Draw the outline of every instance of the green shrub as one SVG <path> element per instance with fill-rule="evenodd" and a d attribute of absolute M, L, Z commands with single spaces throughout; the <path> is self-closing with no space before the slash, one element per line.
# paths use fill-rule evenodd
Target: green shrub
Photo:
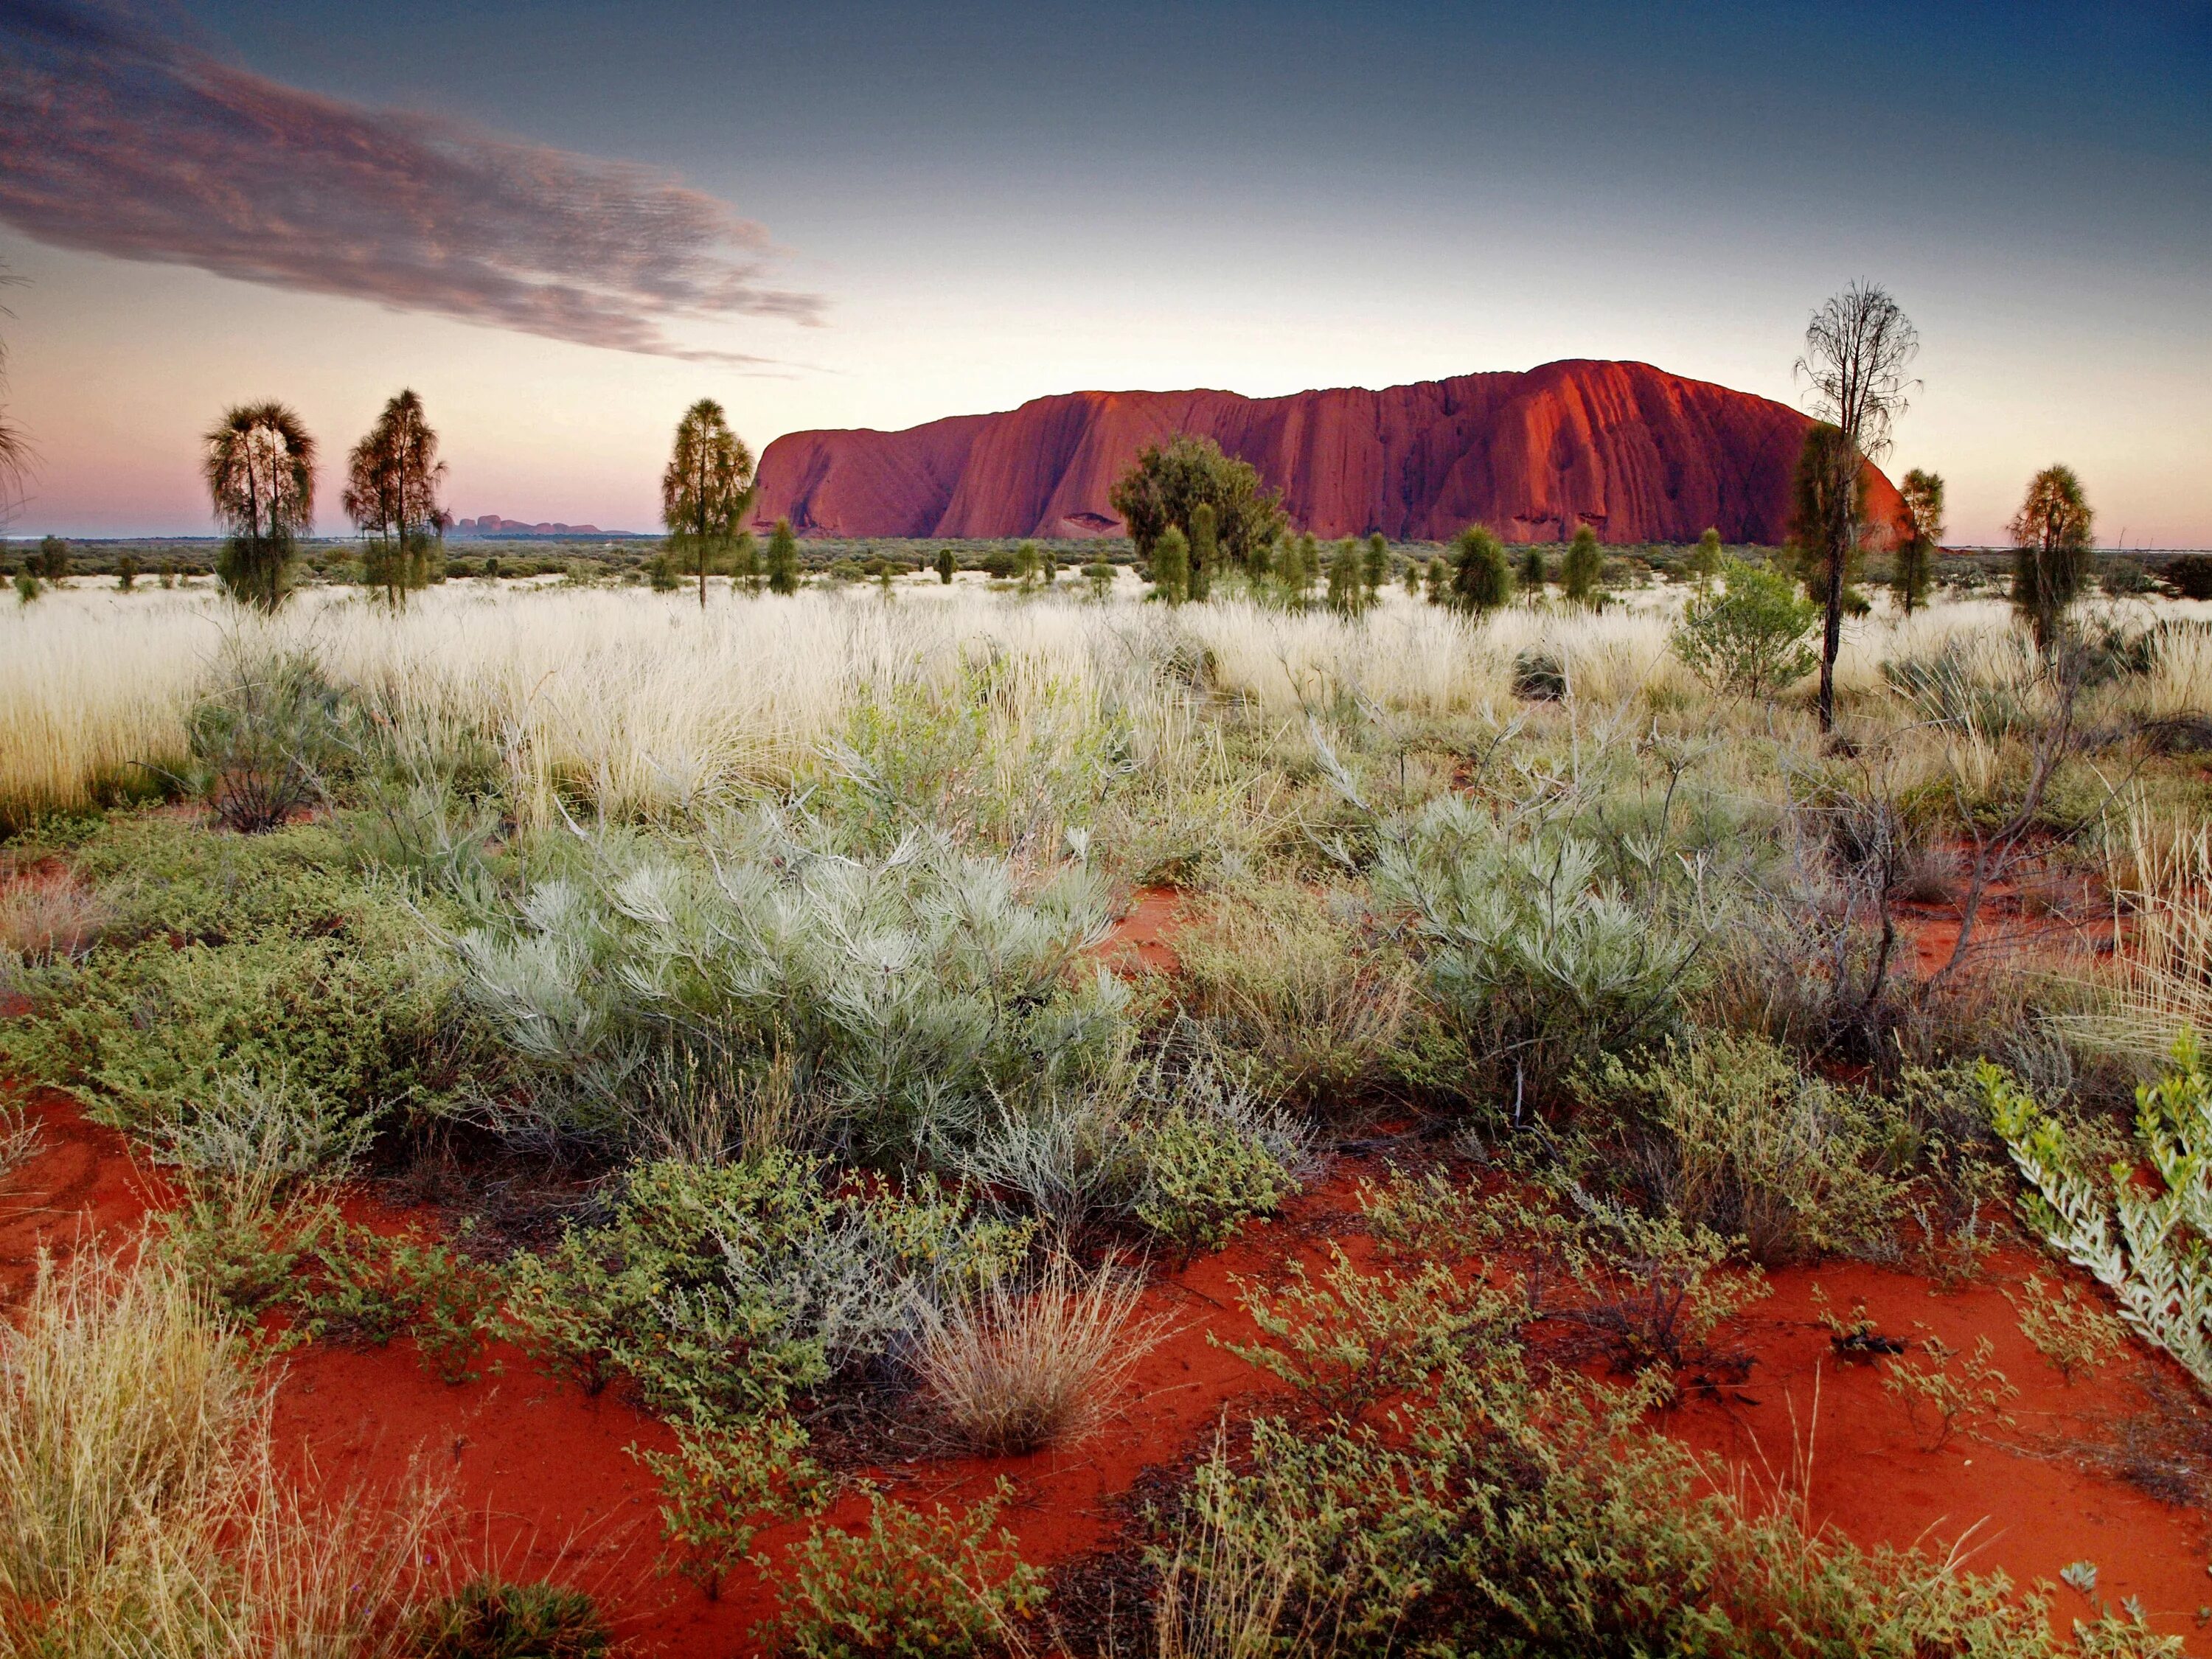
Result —
<path fill-rule="evenodd" d="M 775 1651 L 805 1659 L 917 1659 L 925 1655 L 964 1656 L 1025 1649 L 1024 1632 L 1047 1598 L 1046 1576 L 1019 1559 L 1012 1532 L 994 1526 L 1009 1493 L 1005 1484 L 963 1516 L 939 1505 L 927 1515 L 872 1493 L 867 1531 L 857 1534 L 823 1527 L 793 1548 L 789 1558 L 782 1618 L 761 1634 Z"/>
<path fill-rule="evenodd" d="M 488 1576 L 474 1579 L 422 1610 L 408 1651 L 420 1659 L 602 1659 L 612 1650 L 612 1638 L 589 1595 L 544 1583 L 517 1584 Z"/>
<path fill-rule="evenodd" d="M 1790 1054 L 1764 1037 L 1715 1032 L 1669 1042 L 1646 1061 L 1632 1066 L 1610 1055 L 1582 1090 L 1584 1104 L 1615 1117 L 1621 1170 L 1640 1183 L 1655 1203 L 1690 1224 L 1741 1241 L 1752 1260 L 1768 1265 L 1826 1251 L 1878 1251 L 1888 1246 L 1901 1208 L 1902 1189 L 1882 1166 L 1887 1153 L 1873 1102 L 1802 1073 Z"/>
<path fill-rule="evenodd" d="M 662 1486 L 663 1538 L 683 1551 L 678 1570 L 699 1584 L 710 1600 L 718 1598 L 722 1580 L 730 1569 L 748 1557 L 763 1523 L 818 1511 L 834 1488 L 805 1453 L 806 1432 L 789 1417 L 773 1413 L 741 1429 L 677 1425 L 678 1451 L 669 1454 L 628 1449 Z"/>
<path fill-rule="evenodd" d="M 1224 1244 L 1246 1220 L 1270 1214 L 1297 1183 L 1282 1156 L 1249 1127 L 1220 1114 L 1177 1108 L 1137 1130 L 1144 1165 L 1144 1182 L 1133 1206 L 1136 1218 L 1185 1255 Z"/>
<path fill-rule="evenodd" d="M 1703 927 L 1653 879 L 1639 893 L 1605 870 L 1609 861 L 1598 844 L 1543 819 L 1502 823 L 1470 799 L 1454 794 L 1386 829 L 1372 880 L 1379 899 L 1410 911 L 1415 943 L 1439 1017 L 1474 1063 L 1478 1081 L 1510 1091 L 1515 1109 L 1556 1097 L 1571 1071 L 1597 1064 L 1605 1054 L 1654 1045 L 1679 1027 L 1686 994 L 1698 982 Z"/>
<path fill-rule="evenodd" d="M 1780 572 L 1730 561 L 1719 589 L 1702 592 L 1692 598 L 1671 635 L 1672 649 L 1700 680 L 1720 693 L 1763 698 L 1784 690 L 1818 665 L 1818 654 L 1806 639 L 1817 617 L 1816 607 L 1797 595 L 1794 584 Z"/>
<path fill-rule="evenodd" d="M 1011 1271 L 1028 1248 L 1032 1227 L 979 1218 L 969 1198 L 945 1192 L 925 1175 L 898 1193 L 877 1183 L 840 1182 L 830 1166 L 783 1152 L 719 1167 L 666 1160 L 635 1168 L 605 1225 L 571 1228 L 550 1253 L 516 1258 L 508 1305 L 521 1342 L 540 1362 L 593 1389 L 626 1377 L 648 1409 L 703 1427 L 736 1427 L 787 1410 L 795 1396 L 889 1351 L 917 1319 L 913 1298 L 944 1295 Z"/>
<path fill-rule="evenodd" d="M 2095 1276 L 2117 1298 L 2121 1316 L 2138 1334 L 2173 1357 L 2207 1392 L 2212 1392 L 2212 1075 L 2194 1031 L 2184 1030 L 2165 1077 L 2137 1089 L 2136 1142 L 2131 1152 L 2157 1175 L 2155 1190 L 2137 1182 L 2131 1161 L 2116 1162 L 2102 1182 L 2080 1168 L 2063 1127 L 2001 1069 L 1985 1061 L 1978 1073 L 1990 1114 L 2029 1188 L 2020 1204 L 2024 1217 L 2055 1250 Z"/>
<path fill-rule="evenodd" d="M 156 1137 L 185 1131 L 211 1111 L 236 1109 L 240 1088 L 283 1088 L 306 1119 L 340 1134 L 398 1113 L 448 1110 L 477 1045 L 476 1030 L 455 1001 L 457 976 L 396 897 L 357 878 L 321 868 L 289 835 L 246 843 L 184 830 L 198 845 L 180 845 L 166 836 L 124 836 L 79 860 L 80 869 L 104 870 L 118 850 L 140 847 L 151 854 L 143 871 L 112 887 L 118 938 L 76 963 L 57 962 L 28 975 L 40 1002 L 38 1018 L 0 1025 L 0 1057 L 16 1073 L 71 1091 L 98 1121 Z"/>
<path fill-rule="evenodd" d="M 1418 972 L 1391 940 L 1373 938 L 1372 921 L 1354 895 L 1340 891 L 1317 895 L 1302 884 L 1285 882 L 1247 886 L 1225 895 L 1175 936 L 1178 993 L 1184 1012 L 1227 1053 L 1249 1058 L 1266 1091 L 1310 1103 L 1340 1102 L 1372 1094 L 1393 1077 L 1397 1048 L 1416 1001 Z"/>
<path fill-rule="evenodd" d="M 246 833 L 267 831 L 281 824 L 322 793 L 325 778 L 345 754 L 346 709 L 340 696 L 309 652 L 260 650 L 234 640 L 226 645 L 218 660 L 215 683 L 191 710 L 186 722 L 196 783 L 226 827 Z"/>

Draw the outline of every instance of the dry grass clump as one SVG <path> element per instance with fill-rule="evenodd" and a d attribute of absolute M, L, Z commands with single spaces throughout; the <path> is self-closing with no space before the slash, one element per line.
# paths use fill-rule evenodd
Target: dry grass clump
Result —
<path fill-rule="evenodd" d="M 10 953 L 26 962 L 39 963 L 59 957 L 75 958 L 89 951 L 112 920 L 112 908 L 100 896 L 66 879 L 25 879 L 0 890 L 0 955 Z"/>
<path fill-rule="evenodd" d="M 1164 1334 L 1158 1323 L 1137 1318 L 1142 1285 L 1139 1277 L 1110 1260 L 1088 1274 L 1059 1255 L 1026 1289 L 999 1280 L 947 1308 L 927 1307 L 914 1360 L 952 1433 L 967 1449 L 986 1455 L 1018 1455 L 1084 1433 L 1097 1424 L 1129 1372 Z"/>
<path fill-rule="evenodd" d="M 19 1328 L 0 1328 L 0 1651 L 54 1656 L 145 1655 L 255 1659 L 376 1659 L 404 1651 L 408 1613 L 422 1589 L 422 1540 L 433 1512 L 427 1498 L 392 1505 L 350 1493 L 328 1507 L 308 1504 L 277 1471 L 270 1440 L 269 1389 L 253 1376 L 244 1345 L 172 1264 L 149 1259 L 133 1267 L 88 1250 L 61 1267 L 45 1263 Z"/>
<path fill-rule="evenodd" d="M 2122 829 L 2110 883 L 2124 913 L 2117 931 L 2116 990 L 2107 1012 L 2070 1018 L 2064 1025 L 2096 1045 L 2151 1067 L 2166 1059 L 2183 1030 L 2212 1034 L 2212 827 L 2193 815 L 2159 817 L 2139 805 L 2130 811 Z"/>

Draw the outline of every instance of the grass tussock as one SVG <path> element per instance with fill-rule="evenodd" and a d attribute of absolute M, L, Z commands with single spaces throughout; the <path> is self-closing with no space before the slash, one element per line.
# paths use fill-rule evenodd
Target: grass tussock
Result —
<path fill-rule="evenodd" d="M 246 1346 L 174 1267 L 152 1259 L 135 1267 L 88 1251 L 62 1267 L 45 1264 L 19 1328 L 0 1334 L 0 1650 L 60 1656 L 138 1655 L 374 1659 L 405 1653 L 411 1610 L 424 1589 L 424 1540 L 436 1514 L 429 1497 L 353 1492 L 329 1504 L 307 1497 L 280 1473 L 270 1441 L 269 1387 L 252 1370 Z"/>
<path fill-rule="evenodd" d="M 1139 1318 L 1141 1279 L 1110 1261 L 1087 1274 L 1057 1255 L 1028 1286 L 1018 1288 L 998 1280 L 945 1307 L 930 1306 L 917 1340 L 913 1360 L 955 1438 L 969 1450 L 985 1455 L 1017 1455 L 1079 1437 L 1097 1423 L 1133 1367 L 1163 1335 L 1159 1324 Z"/>

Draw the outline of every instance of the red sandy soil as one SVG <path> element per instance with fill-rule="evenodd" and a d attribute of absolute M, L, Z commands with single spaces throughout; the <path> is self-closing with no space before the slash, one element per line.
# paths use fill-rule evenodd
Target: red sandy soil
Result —
<path fill-rule="evenodd" d="M 2212 1600 L 2202 1518 L 2148 1496 L 2086 1462 L 2083 1448 L 2137 1403 L 2116 1367 L 2069 1388 L 2023 1339 L 2002 1288 L 2035 1265 L 2026 1253 L 2006 1253 L 1985 1279 L 1948 1294 L 1912 1275 L 1847 1262 L 1781 1272 L 1726 1340 L 1756 1357 L 1744 1384 L 1689 1395 L 1663 1419 L 1667 1431 L 1760 1478 L 1809 1462 L 1809 1515 L 1859 1541 L 1960 1548 L 1971 1569 L 2053 1581 L 2069 1562 L 2094 1561 L 2103 1598 L 2139 1597 L 2160 1630 L 2185 1635 L 2203 1653 L 2197 1610 Z M 313 1347 L 289 1357 L 277 1400 L 282 1441 L 332 1490 L 397 1480 L 412 1467 L 451 1481 L 466 1561 L 519 1577 L 552 1576 L 594 1593 L 638 1650 L 702 1659 L 757 1651 L 750 1632 L 775 1609 L 773 1589 L 747 1569 L 712 1603 L 686 1581 L 658 1574 L 657 1492 L 627 1448 L 667 1449 L 668 1430 L 610 1393 L 596 1398 L 538 1376 L 517 1350 L 495 1346 L 475 1383 L 441 1384 L 403 1340 L 380 1351 Z M 1318 1261 L 1328 1237 L 1346 1227 L 1357 1162 L 1222 1252 L 1157 1278 L 1143 1305 L 1173 1328 L 1139 1365 L 1117 1415 L 1080 1443 L 1015 1459 L 922 1460 L 877 1473 L 902 1501 L 969 1503 L 1004 1475 L 1015 1491 L 1005 1519 L 1033 1562 L 1064 1562 L 1111 1542 L 1122 1522 L 1115 1504 L 1148 1468 L 1173 1463 L 1205 1444 L 1224 1409 L 1249 1408 L 1275 1385 L 1206 1338 L 1249 1339 L 1232 1275 L 1272 1277 L 1294 1258 Z M 40 1091 L 29 1102 L 45 1129 L 46 1149 L 0 1189 L 0 1297 L 19 1297 L 39 1246 L 138 1227 L 165 1192 L 132 1164 L 121 1138 L 86 1123 L 64 1096 Z M 1929 1452 L 1875 1365 L 1838 1365 L 1811 1297 L 1817 1283 L 1840 1315 L 1862 1300 L 1881 1331 L 1917 1342 L 1929 1331 L 1963 1351 L 1985 1335 L 2021 1397 L 2009 1407 L 2016 1425 Z M 1146 893 L 1115 943 L 1164 954 L 1175 896 Z M 2094 1611 L 2079 1594 L 2059 1591 L 2059 1623 Z M 831 1512 L 842 1522 L 866 1514 L 857 1494 Z M 763 1538 L 772 1551 L 795 1534 L 788 1528 Z M 380 1225 L 412 1218 L 385 1210 Z"/>

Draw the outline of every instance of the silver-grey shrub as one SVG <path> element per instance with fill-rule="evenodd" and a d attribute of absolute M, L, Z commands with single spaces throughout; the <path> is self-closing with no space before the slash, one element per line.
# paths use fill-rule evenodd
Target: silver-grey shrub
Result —
<path fill-rule="evenodd" d="M 964 855 L 943 836 L 915 830 L 883 857 L 857 860 L 829 851 L 801 818 L 772 807 L 720 817 L 685 842 L 611 830 L 585 832 L 571 872 L 532 884 L 504 918 L 455 939 L 468 994 L 524 1066 L 524 1096 L 491 1104 L 495 1121 L 509 1131 L 624 1146 L 654 1138 L 660 1106 L 651 1082 L 670 1054 L 706 1056 L 714 1072 L 743 1077 L 780 1065 L 839 1150 L 866 1158 L 923 1154 L 985 1118 L 987 1107 L 1081 1082 L 1122 1054 L 1129 994 L 1114 976 L 1078 961 L 1106 927 L 1105 892 L 1095 877 L 1071 867 L 1026 891 L 1006 860 Z"/>
<path fill-rule="evenodd" d="M 1646 847 L 1640 872 L 1624 878 L 1620 860 L 1539 811 L 1498 813 L 1462 796 L 1448 796 L 1383 827 L 1372 881 L 1382 902 L 1406 909 L 1440 1017 L 1466 1048 L 1478 1081 L 1501 1091 L 1516 1112 L 1554 1097 L 1576 1069 L 1661 1042 L 1680 1028 L 1685 1000 L 1700 977 L 1706 924 L 1698 912 L 1693 883 L 1687 891 L 1664 876 L 1665 848 Z"/>

